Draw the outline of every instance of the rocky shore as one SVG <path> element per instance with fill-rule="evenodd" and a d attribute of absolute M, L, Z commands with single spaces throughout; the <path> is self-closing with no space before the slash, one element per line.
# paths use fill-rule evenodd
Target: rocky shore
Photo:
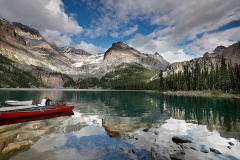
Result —
<path fill-rule="evenodd" d="M 240 97 L 240 96 L 236 94 L 226 93 L 219 92 L 205 91 L 166 91 L 161 93 L 164 93 L 162 94 L 170 95 L 185 96 L 189 96 L 204 97 L 208 97 L 223 98 L 234 98 L 239 99 Z"/>

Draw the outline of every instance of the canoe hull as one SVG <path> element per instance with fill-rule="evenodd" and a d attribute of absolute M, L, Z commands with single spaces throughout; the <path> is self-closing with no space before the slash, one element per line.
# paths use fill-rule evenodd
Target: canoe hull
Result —
<path fill-rule="evenodd" d="M 1 119 L 9 118 L 24 117 L 37 116 L 42 115 L 46 115 L 58 113 L 72 111 L 74 108 L 74 106 L 49 106 L 48 109 L 41 109 L 41 107 L 40 107 L 35 110 L 31 111 L 26 111 L 28 110 L 24 111 L 25 110 L 21 111 L 10 111 L 0 112 L 0 115 Z"/>
<path fill-rule="evenodd" d="M 4 125 L 8 125 L 13 124 L 20 123 L 33 121 L 42 120 L 60 117 L 74 115 L 73 111 L 69 111 L 65 112 L 62 112 L 53 114 L 41 115 L 37 116 L 23 117 L 17 117 L 13 118 L 1 119 L 0 122 L 0 126 Z"/>

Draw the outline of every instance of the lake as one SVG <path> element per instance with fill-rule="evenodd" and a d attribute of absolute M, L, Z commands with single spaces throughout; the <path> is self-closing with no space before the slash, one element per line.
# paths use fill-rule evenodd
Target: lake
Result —
<path fill-rule="evenodd" d="M 51 98 L 54 102 L 58 103 L 65 102 L 69 105 L 75 105 L 74 115 L 52 115 L 52 117 L 40 117 L 32 121 L 18 123 L 0 126 L 0 159 L 21 160 L 19 159 L 30 160 L 34 159 L 43 160 L 77 160 L 81 159 L 85 160 L 99 159 L 97 160 L 116 159 L 171 159 L 169 156 L 188 159 L 240 159 L 240 101 L 235 99 L 221 99 L 162 95 L 157 93 L 145 91 L 121 91 L 99 90 L 30 90 L 0 89 L 0 96 L 1 105 L 4 106 L 4 100 L 33 100 L 34 105 L 40 103 L 42 98 L 46 96 Z M 192 141 L 189 143 L 177 143 L 173 141 L 174 135 Z"/>

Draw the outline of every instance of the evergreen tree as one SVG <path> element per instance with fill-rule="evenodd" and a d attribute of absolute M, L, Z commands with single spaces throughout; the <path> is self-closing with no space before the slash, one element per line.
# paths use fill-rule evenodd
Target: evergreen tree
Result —
<path fill-rule="evenodd" d="M 214 90 L 215 88 L 215 71 L 213 67 L 212 68 L 208 77 L 209 77 L 208 80 L 208 85 L 211 90 Z"/>
<path fill-rule="evenodd" d="M 220 70 L 220 88 L 221 90 L 226 92 L 230 90 L 230 78 L 226 62 L 225 63 L 225 59 L 222 55 Z"/>
<path fill-rule="evenodd" d="M 195 65 L 193 79 L 194 77 L 193 81 L 194 79 L 194 88 L 192 89 L 197 90 L 201 89 L 200 88 L 201 83 L 200 85 L 201 81 L 201 71 L 200 66 L 198 62 L 196 62 Z"/>
<path fill-rule="evenodd" d="M 236 90 L 239 94 L 240 90 L 240 65 L 235 65 L 235 69 L 236 79 L 236 83 L 237 89 Z"/>
<path fill-rule="evenodd" d="M 220 73 L 218 64 L 216 64 L 216 69 L 214 75 L 214 81 L 213 85 L 214 87 L 213 88 L 217 90 L 221 88 L 220 85 Z"/>
<path fill-rule="evenodd" d="M 159 82 L 160 90 L 163 90 L 164 89 L 163 82 L 163 72 L 164 71 L 160 70 L 159 77 Z"/>
<path fill-rule="evenodd" d="M 189 81 L 190 81 L 188 69 L 188 65 L 184 65 L 183 79 L 183 90 L 189 90 Z"/>

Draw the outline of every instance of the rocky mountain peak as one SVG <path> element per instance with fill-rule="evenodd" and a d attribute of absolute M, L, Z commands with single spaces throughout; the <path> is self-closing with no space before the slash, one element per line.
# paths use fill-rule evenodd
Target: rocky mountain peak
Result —
<path fill-rule="evenodd" d="M 226 48 L 223 52 L 222 55 L 226 58 L 230 60 L 231 60 L 231 62 L 235 63 L 240 64 L 240 42 L 236 42 L 238 43 L 235 43 Z"/>
<path fill-rule="evenodd" d="M 159 57 L 157 58 L 162 59 L 167 62 L 162 55 L 161 56 L 158 52 L 154 52 L 156 53 L 152 56 Z"/>
<path fill-rule="evenodd" d="M 14 26 L 21 29 L 21 30 L 25 32 L 29 32 L 30 34 L 35 35 L 41 37 L 42 37 L 38 30 L 32 28 L 26 25 L 22 24 L 18 22 L 14 22 L 12 23 L 13 25 Z"/>
<path fill-rule="evenodd" d="M 88 56 L 93 55 L 91 54 L 86 51 L 82 49 L 77 49 L 73 47 L 62 47 L 61 49 L 63 53 L 68 54 L 73 53 L 71 54 L 84 55 Z"/>
<path fill-rule="evenodd" d="M 205 52 L 203 55 L 204 58 L 210 57 L 208 56 L 210 55 L 209 52 Z"/>
<path fill-rule="evenodd" d="M 218 46 L 214 49 L 213 53 L 220 54 L 221 55 L 226 48 L 227 47 L 220 45 L 222 46 Z"/>
<path fill-rule="evenodd" d="M 115 42 L 117 43 L 113 43 L 112 46 L 113 49 L 133 49 L 133 48 L 122 42 Z"/>
<path fill-rule="evenodd" d="M 115 42 L 117 43 L 113 43 L 112 45 L 113 46 L 109 48 L 105 53 L 104 59 L 105 58 L 106 58 L 111 55 L 111 57 L 115 56 L 119 57 L 119 56 L 123 57 L 121 56 L 140 56 L 141 54 L 142 53 L 133 48 L 122 42 Z"/>
<path fill-rule="evenodd" d="M 165 69 L 169 63 L 163 57 L 157 53 L 153 54 L 145 54 L 140 52 L 132 47 L 128 46 L 128 45 L 123 43 L 123 42 L 112 43 L 112 47 L 107 50 L 104 56 L 104 62 L 107 64 L 112 64 L 117 65 L 123 63 L 139 63 L 146 67 L 147 68 L 152 70 L 156 70 Z"/>

